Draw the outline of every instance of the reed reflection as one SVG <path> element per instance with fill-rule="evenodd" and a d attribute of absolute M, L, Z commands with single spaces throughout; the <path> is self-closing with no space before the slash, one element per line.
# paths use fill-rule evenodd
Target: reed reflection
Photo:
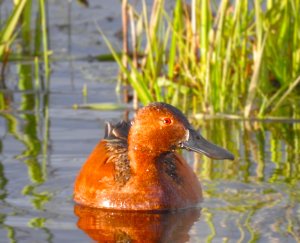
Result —
<path fill-rule="evenodd" d="M 13 93 L 12 100 L 18 100 L 14 103 L 10 104 L 9 102 L 3 103 L 2 101 L 8 99 L 2 99 L 8 91 L 0 91 L 0 114 L 0 118 L 4 120 L 5 128 L 6 133 L 13 137 L 16 143 L 24 145 L 22 150 L 18 150 L 12 155 L 16 160 L 24 162 L 27 168 L 27 175 L 21 175 L 29 178 L 29 183 L 24 184 L 19 196 L 19 198 L 28 198 L 30 201 L 34 210 L 40 212 L 45 210 L 45 204 L 52 199 L 52 194 L 46 190 L 40 190 L 40 186 L 47 181 L 47 159 L 49 140 L 49 117 L 48 113 L 49 105 L 49 94 L 35 87 L 34 80 L 34 69 L 32 63 L 18 63 L 18 83 L 19 93 Z M 4 175 L 5 167 L 9 168 L 10 164 L 0 161 L 0 199 L 5 206 L 12 210 L 12 214 L 16 214 L 18 208 L 14 206 L 14 201 L 9 198 L 10 191 L 6 188 L 6 184 L 13 179 Z M 47 234 L 46 238 L 51 238 L 51 232 L 45 226 L 47 219 L 44 217 L 30 217 L 26 225 L 31 228 L 39 228 Z M 20 232 L 18 228 L 7 219 L 8 214 L 3 214 L 0 226 L 7 230 L 8 237 L 12 242 L 17 241 L 13 238 Z M 2 152 L 2 142 L 6 139 L 5 135 L 0 142 L 0 154 L 6 154 L 5 147 Z"/>
<path fill-rule="evenodd" d="M 78 219 L 77 226 L 93 240 L 99 242 L 130 242 L 134 241 L 139 242 L 185 242 L 189 241 L 189 232 L 194 222 L 199 221 L 201 208 L 195 208 L 183 210 L 175 212 L 148 212 L 120 211 L 106 210 L 86 207 L 79 205 L 74 205 L 74 212 Z"/>

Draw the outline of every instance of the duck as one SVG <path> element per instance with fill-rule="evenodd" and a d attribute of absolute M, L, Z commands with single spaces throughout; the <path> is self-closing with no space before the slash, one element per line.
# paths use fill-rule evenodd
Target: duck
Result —
<path fill-rule="evenodd" d="M 190 123 L 181 111 L 172 105 L 161 102 L 154 102 L 138 110 L 133 120 L 129 122 L 123 121 L 114 124 L 106 123 L 104 138 L 98 143 L 83 165 L 74 183 L 74 192 L 73 196 L 75 203 L 94 208 L 135 211 L 156 211 L 177 210 L 194 207 L 200 204 L 203 199 L 201 185 L 196 175 L 185 159 L 179 154 L 178 149 L 184 149 L 205 155 L 212 159 L 223 160 L 227 159 L 234 160 L 234 155 L 227 150 L 206 140 Z"/>

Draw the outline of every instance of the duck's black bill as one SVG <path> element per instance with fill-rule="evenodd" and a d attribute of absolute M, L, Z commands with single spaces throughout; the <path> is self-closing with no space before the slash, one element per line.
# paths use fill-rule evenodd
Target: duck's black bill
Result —
<path fill-rule="evenodd" d="M 234 160 L 234 155 L 225 149 L 214 144 L 208 141 L 199 134 L 199 133 L 192 129 L 189 129 L 189 133 L 188 140 L 182 143 L 181 146 L 182 147 L 188 150 L 190 150 L 196 152 L 201 153 L 213 159 L 218 159 L 220 160 L 225 159 Z"/>

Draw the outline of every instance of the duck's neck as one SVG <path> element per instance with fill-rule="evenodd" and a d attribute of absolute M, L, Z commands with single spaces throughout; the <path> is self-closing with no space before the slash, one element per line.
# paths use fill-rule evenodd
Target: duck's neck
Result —
<path fill-rule="evenodd" d="M 160 169 L 160 163 L 157 162 L 159 155 L 169 150 L 168 149 L 168 146 L 166 146 L 163 140 L 158 137 L 156 133 L 150 132 L 144 126 L 140 126 L 137 122 L 131 128 L 129 132 L 128 139 L 128 156 L 130 163 L 130 167 L 133 172 L 137 172 L 139 173 L 152 171 L 156 171 Z"/>
<path fill-rule="evenodd" d="M 149 149 L 145 149 L 145 147 L 142 147 L 135 144 L 134 146 L 129 146 L 128 151 L 128 155 L 130 163 L 130 168 L 131 168 L 133 172 L 143 173 L 144 172 L 156 171 L 157 169 L 157 159 L 158 155 L 151 150 Z"/>

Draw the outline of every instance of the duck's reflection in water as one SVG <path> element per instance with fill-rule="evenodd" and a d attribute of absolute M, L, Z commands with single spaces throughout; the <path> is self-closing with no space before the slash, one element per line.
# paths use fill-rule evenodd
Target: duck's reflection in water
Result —
<path fill-rule="evenodd" d="M 189 231 L 194 223 L 199 220 L 201 208 L 186 209 L 174 212 L 145 212 L 123 211 L 106 210 L 86 207 L 85 206 L 75 205 L 74 207 L 74 211 L 78 218 L 77 226 L 87 234 L 92 240 L 100 242 L 179 242 L 185 242 L 189 241 Z"/>

